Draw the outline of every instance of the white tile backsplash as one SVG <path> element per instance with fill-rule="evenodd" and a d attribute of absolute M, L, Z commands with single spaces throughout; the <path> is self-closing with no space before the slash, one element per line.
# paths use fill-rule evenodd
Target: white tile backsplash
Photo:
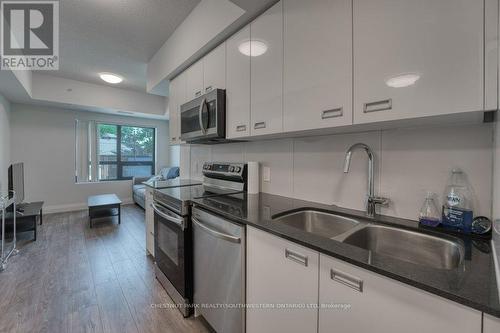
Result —
<path fill-rule="evenodd" d="M 191 145 L 191 159 L 190 163 L 191 171 L 191 179 L 201 180 L 203 178 L 202 171 L 203 163 L 207 161 L 211 161 L 212 159 L 211 157 L 212 147 L 208 145 Z"/>
<path fill-rule="evenodd" d="M 458 167 L 464 171 L 472 187 L 475 199 L 475 214 L 491 216 L 492 170 L 492 147 L 493 133 L 491 124 L 470 126 L 460 126 L 444 128 L 412 129 L 384 131 L 382 135 L 381 187 L 384 195 L 392 199 L 392 204 L 387 208 L 382 209 L 383 214 L 413 219 L 417 217 L 427 191 L 432 191 L 438 195 L 440 204 L 452 168 Z"/>
<path fill-rule="evenodd" d="M 375 175 L 375 193 L 392 199 L 389 206 L 380 210 L 383 214 L 405 218 L 416 219 L 426 191 L 434 191 L 441 197 L 451 168 L 460 167 L 467 175 L 475 193 L 477 213 L 491 217 L 493 158 L 493 126 L 489 124 L 476 125 L 392 130 L 287 139 L 282 139 L 191 147 L 190 156 L 181 155 L 181 159 L 188 158 L 192 177 L 199 179 L 201 175 L 201 166 L 204 161 L 259 161 L 261 165 L 261 191 L 269 193 L 356 209 L 364 209 L 367 189 L 367 158 L 365 152 L 357 151 L 353 154 L 350 173 L 344 175 L 343 168 L 345 153 L 350 145 L 361 142 L 370 146 L 374 152 L 376 164 Z M 271 182 L 263 182 L 262 171 L 263 166 L 271 168 Z"/>
<path fill-rule="evenodd" d="M 293 139 L 286 139 L 284 140 L 261 141 L 255 142 L 250 142 L 246 144 L 246 152 L 245 161 L 258 161 L 260 164 L 260 188 L 262 192 L 285 196 L 293 196 Z M 270 182 L 264 181 L 263 170 L 264 166 L 270 168 Z"/>
<path fill-rule="evenodd" d="M 355 151 L 352 157 L 350 170 L 347 174 L 343 172 L 345 153 L 351 145 L 360 142 L 370 145 L 374 153 L 376 162 L 380 153 L 380 132 L 367 132 L 363 133 L 336 135 L 295 139 L 294 146 L 294 187 L 293 196 L 297 198 L 355 209 L 364 209 L 368 184 L 367 178 L 368 170 L 367 154 L 363 151 Z M 375 181 L 379 180 L 377 168 L 375 170 Z M 379 186 L 376 182 L 375 192 Z"/>
<path fill-rule="evenodd" d="M 212 161 L 236 162 L 240 162 L 245 161 L 245 147 L 246 143 L 242 142 L 235 143 L 223 144 L 212 145 Z"/>

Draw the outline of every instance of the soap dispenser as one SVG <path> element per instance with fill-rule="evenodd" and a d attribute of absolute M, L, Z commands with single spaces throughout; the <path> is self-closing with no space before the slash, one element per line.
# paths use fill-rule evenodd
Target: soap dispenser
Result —
<path fill-rule="evenodd" d="M 442 215 L 442 220 L 443 226 L 450 228 L 456 231 L 460 231 L 466 233 L 471 233 L 472 229 L 473 211 L 472 191 L 469 186 L 462 170 L 453 168 L 451 176 L 445 191 Z"/>
<path fill-rule="evenodd" d="M 427 194 L 423 205 L 420 211 L 419 218 L 419 223 L 424 226 L 437 227 L 441 222 L 440 213 L 435 202 L 435 194 L 431 192 L 427 192 Z"/>

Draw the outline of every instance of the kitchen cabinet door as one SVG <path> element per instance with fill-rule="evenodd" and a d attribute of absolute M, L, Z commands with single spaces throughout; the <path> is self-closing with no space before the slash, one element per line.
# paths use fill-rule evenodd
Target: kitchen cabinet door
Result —
<path fill-rule="evenodd" d="M 483 110 L 484 83 L 484 2 L 464 0 L 424 0 L 420 1 L 406 0 L 353 0 L 354 78 L 354 123 L 368 123 Z"/>
<path fill-rule="evenodd" d="M 335 331 L 346 333 L 371 332 L 376 333 L 399 332 L 412 333 L 435 332 L 472 333 L 481 331 L 481 312 L 412 287 L 388 278 L 348 264 L 337 259 L 320 254 L 319 301 L 320 306 L 319 315 L 319 333 L 325 333 Z M 343 309 L 326 307 L 321 305 L 338 305 L 344 304 L 350 307 Z"/>
<path fill-rule="evenodd" d="M 283 15 L 282 0 L 265 12 L 250 24 L 250 31 L 252 43 L 250 45 L 251 77 L 251 136 L 258 135 L 278 133 L 282 132 L 283 128 L 283 114 L 282 99 L 283 87 L 282 83 L 283 79 Z"/>
<path fill-rule="evenodd" d="M 318 265 L 319 253 L 254 228 L 248 226 L 247 233 L 247 303 L 256 306 L 247 308 L 247 333 L 268 333 L 283 332 L 292 333 L 317 332 L 317 309 L 313 306 L 317 305 L 318 295 Z M 265 308 L 265 303 L 277 308 Z M 282 305 L 286 308 L 278 308 Z"/>
<path fill-rule="evenodd" d="M 151 205 L 153 202 L 153 191 L 150 187 L 146 187 L 145 194 L 145 211 L 146 233 L 146 244 L 147 254 L 154 256 L 154 213 Z"/>
<path fill-rule="evenodd" d="M 203 81 L 204 77 L 203 68 L 203 62 L 204 61 L 200 60 L 195 63 L 185 71 L 186 75 L 186 99 L 181 105 L 186 102 L 190 101 L 203 94 Z"/>
<path fill-rule="evenodd" d="M 239 51 L 244 48 L 244 45 L 250 41 L 250 26 L 247 26 L 241 30 L 226 41 L 226 134 L 227 138 L 235 138 L 250 136 L 250 57 Z"/>
<path fill-rule="evenodd" d="M 214 89 L 226 89 L 226 56 L 225 43 L 223 43 L 216 48 L 203 58 L 204 87 L 204 94 Z"/>
<path fill-rule="evenodd" d="M 185 72 L 171 80 L 169 90 L 169 131 L 170 143 L 174 145 L 181 143 L 180 112 L 180 108 L 181 104 L 185 102 L 186 88 L 186 76 Z"/>
<path fill-rule="evenodd" d="M 496 333 L 500 332 L 500 318 L 491 316 L 491 315 L 484 314 L 484 318 L 483 333 Z"/>
<path fill-rule="evenodd" d="M 352 0 L 283 0 L 284 14 L 284 131 L 293 131 L 351 125 L 352 121 Z"/>

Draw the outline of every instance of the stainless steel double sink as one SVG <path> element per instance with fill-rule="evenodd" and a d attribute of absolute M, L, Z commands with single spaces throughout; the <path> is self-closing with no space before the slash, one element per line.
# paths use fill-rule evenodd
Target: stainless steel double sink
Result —
<path fill-rule="evenodd" d="M 309 233 L 328 238 L 358 247 L 380 255 L 387 256 L 415 264 L 434 268 L 450 270 L 458 267 L 463 263 L 464 253 L 464 246 L 460 239 L 452 237 L 443 238 L 401 228 L 377 224 L 361 218 L 351 218 L 336 214 L 308 209 L 289 213 L 282 214 L 274 218 L 275 222 L 282 223 Z"/>

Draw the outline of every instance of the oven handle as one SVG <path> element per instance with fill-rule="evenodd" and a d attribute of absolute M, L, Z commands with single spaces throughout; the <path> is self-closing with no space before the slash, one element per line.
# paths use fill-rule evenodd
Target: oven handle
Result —
<path fill-rule="evenodd" d="M 154 211 L 156 213 L 163 218 L 169 221 L 174 223 L 180 227 L 184 230 L 184 226 L 183 219 L 179 219 L 172 216 L 168 215 L 162 211 L 153 203 L 150 204 Z"/>
<path fill-rule="evenodd" d="M 241 238 L 226 234 L 216 231 L 208 227 L 193 217 L 192 218 L 193 223 L 215 237 L 218 238 L 235 243 L 241 243 Z"/>
<path fill-rule="evenodd" d="M 203 110 L 206 104 L 206 98 L 203 98 L 200 105 L 199 110 L 199 122 L 200 128 L 204 136 L 205 135 L 206 135 L 207 130 L 205 128 L 203 123 L 202 116 Z"/>

